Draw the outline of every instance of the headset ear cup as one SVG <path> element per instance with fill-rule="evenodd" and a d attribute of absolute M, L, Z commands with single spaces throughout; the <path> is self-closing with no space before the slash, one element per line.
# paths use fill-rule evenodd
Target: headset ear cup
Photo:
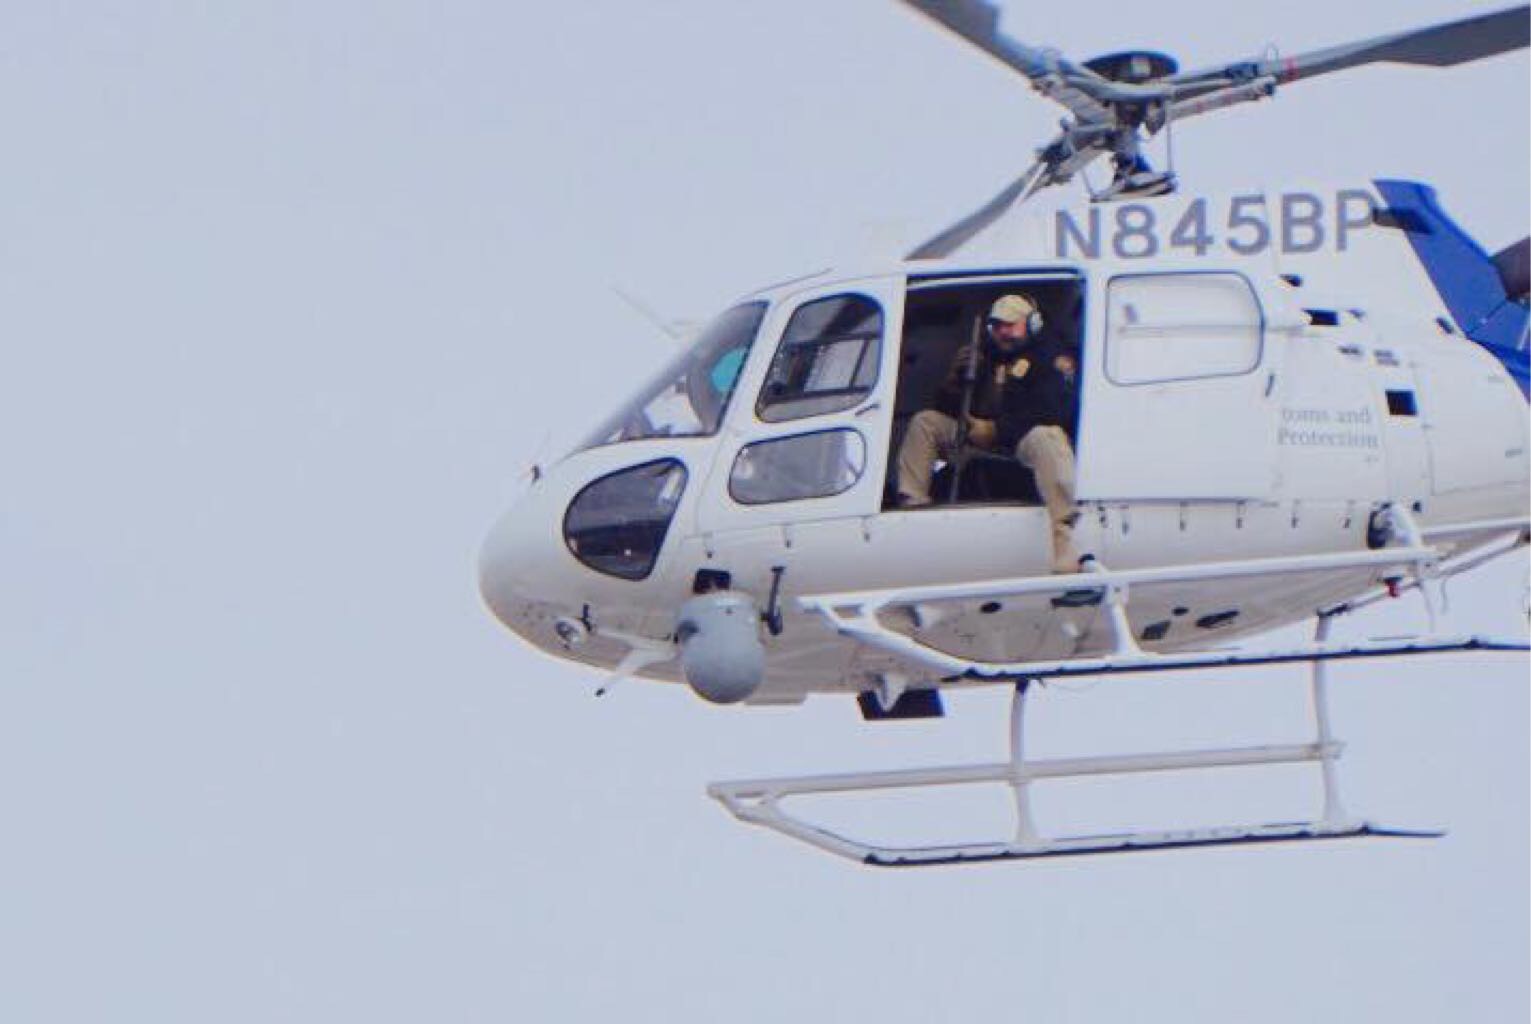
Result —
<path fill-rule="evenodd" d="M 1042 314 L 1038 311 L 1033 311 L 1028 315 L 1027 322 L 1027 329 L 1029 334 L 1034 336 L 1040 334 L 1044 326 L 1044 320 Z"/>

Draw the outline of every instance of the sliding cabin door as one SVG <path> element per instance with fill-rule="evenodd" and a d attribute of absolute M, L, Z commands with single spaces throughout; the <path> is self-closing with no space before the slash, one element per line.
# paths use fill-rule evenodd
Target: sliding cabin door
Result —
<path fill-rule="evenodd" d="M 1272 347 L 1266 344 L 1266 323 L 1259 297 L 1247 279 L 1239 273 L 1191 271 L 1120 275 L 1092 282 L 1093 329 L 1085 347 L 1077 491 L 1080 500 L 1256 500 L 1271 497 L 1275 484 L 1278 417 Z"/>

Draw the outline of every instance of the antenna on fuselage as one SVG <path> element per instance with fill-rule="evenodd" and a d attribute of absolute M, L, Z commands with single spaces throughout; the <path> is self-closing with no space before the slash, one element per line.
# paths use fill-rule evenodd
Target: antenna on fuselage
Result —
<path fill-rule="evenodd" d="M 684 342 L 687 336 L 687 323 L 667 320 L 650 306 L 614 284 L 611 289 L 626 304 L 646 321 L 673 341 Z"/>

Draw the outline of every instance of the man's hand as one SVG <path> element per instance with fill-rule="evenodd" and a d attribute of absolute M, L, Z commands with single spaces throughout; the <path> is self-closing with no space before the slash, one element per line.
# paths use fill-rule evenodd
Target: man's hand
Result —
<path fill-rule="evenodd" d="M 969 416 L 968 421 L 968 442 L 975 446 L 986 449 L 992 448 L 997 440 L 996 423 L 992 420 Z"/>

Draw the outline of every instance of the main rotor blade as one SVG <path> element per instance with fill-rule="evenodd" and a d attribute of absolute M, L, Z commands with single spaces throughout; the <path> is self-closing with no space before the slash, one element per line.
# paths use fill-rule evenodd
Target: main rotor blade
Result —
<path fill-rule="evenodd" d="M 1067 129 L 1038 151 L 1037 159 L 1026 171 L 981 207 L 908 253 L 905 258 L 911 260 L 943 258 L 964 244 L 1015 206 L 1044 188 L 1069 182 L 1078 173 L 1098 158 L 1113 151 L 1110 135 L 1088 130 Z"/>
<path fill-rule="evenodd" d="M 1007 37 L 998 30 L 999 8 L 985 0 L 900 0 L 907 6 L 928 17 L 1028 79 L 1036 91 L 1064 106 L 1082 123 L 1103 123 L 1112 119 L 1106 106 L 1090 95 L 1088 89 L 1091 84 L 1110 85 L 1093 72 L 1064 58 L 1055 51 L 1030 46 Z"/>
<path fill-rule="evenodd" d="M 1046 169 L 1046 163 L 1040 159 L 1021 176 L 1013 181 L 986 204 L 925 242 L 907 254 L 906 260 L 943 259 L 1000 217 L 1016 203 L 1030 194 Z"/>
<path fill-rule="evenodd" d="M 1439 67 L 1452 66 L 1524 48 L 1531 42 L 1531 6 L 1524 5 L 1511 9 L 1323 49 L 1295 56 L 1243 61 L 1173 76 L 1166 80 L 1179 86 L 1191 86 L 1210 81 L 1236 82 L 1269 76 L 1282 84 L 1353 67 L 1382 62 Z"/>

